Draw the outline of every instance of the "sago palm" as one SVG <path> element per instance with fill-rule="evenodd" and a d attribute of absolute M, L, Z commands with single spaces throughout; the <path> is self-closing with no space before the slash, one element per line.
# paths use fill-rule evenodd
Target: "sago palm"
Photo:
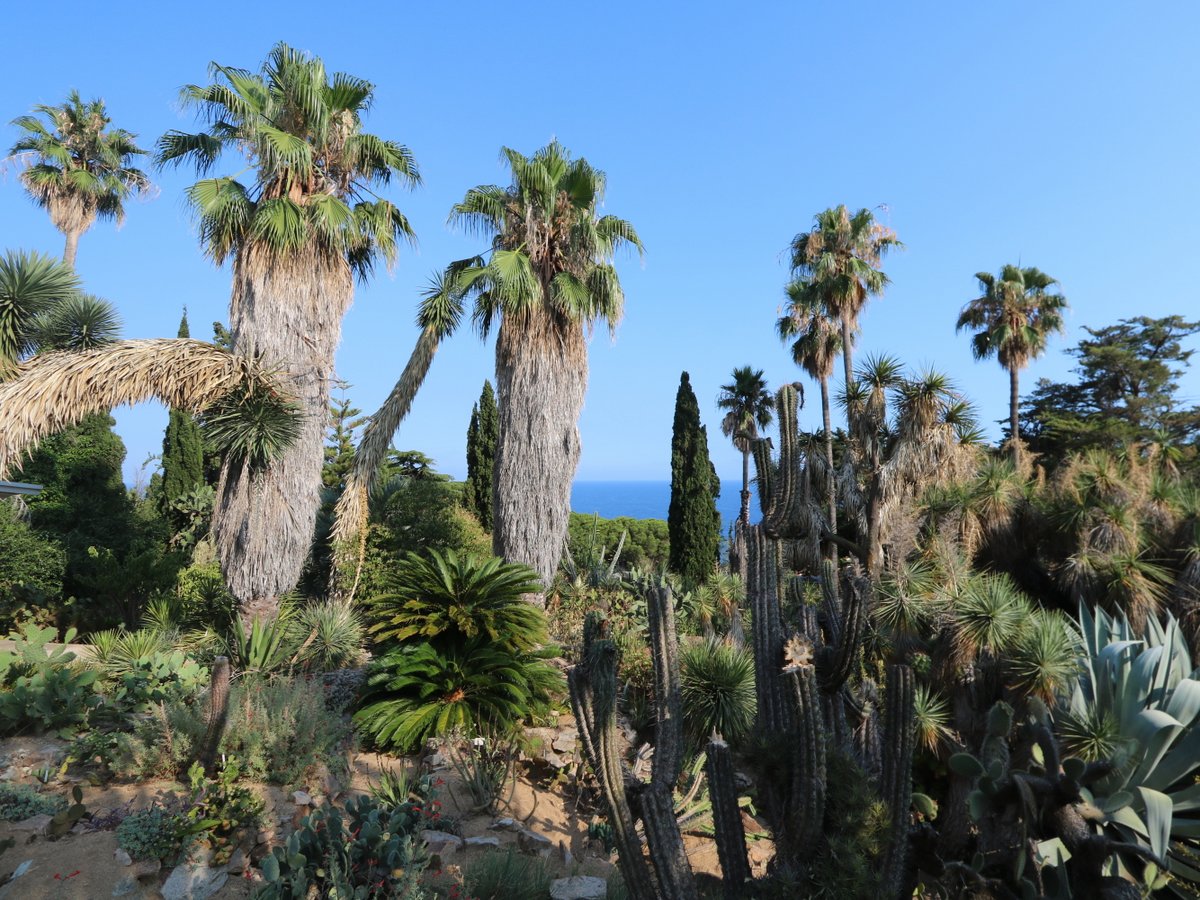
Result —
<path fill-rule="evenodd" d="M 38 205 L 47 210 L 54 226 L 65 235 L 63 262 L 74 268 L 79 238 L 99 219 L 112 219 L 120 225 L 124 218 L 124 201 L 130 196 L 146 192 L 151 187 L 147 175 L 132 165 L 136 157 L 147 153 L 135 144 L 136 135 L 121 129 L 113 129 L 103 100 L 84 102 L 77 91 L 72 91 L 61 105 L 37 105 L 33 113 L 12 121 L 22 134 L 10 149 L 10 154 L 25 165 L 19 176 L 23 186 Z"/>
<path fill-rule="evenodd" d="M 330 380 L 343 317 L 353 297 L 353 277 L 366 278 L 379 258 L 390 264 L 412 232 L 403 213 L 375 190 L 396 181 L 407 187 L 419 182 L 416 165 L 407 147 L 363 131 L 362 118 L 375 96 L 373 84 L 345 73 L 328 74 L 321 60 L 279 43 L 258 72 L 212 64 L 213 84 L 185 86 L 182 101 L 196 109 L 209 128 L 196 134 L 171 131 L 158 141 L 159 165 L 191 163 L 205 175 L 228 149 L 243 159 L 250 176 L 244 184 L 236 175 L 200 179 L 186 194 L 197 215 L 203 249 L 217 264 L 233 259 L 230 323 L 234 352 L 245 357 L 262 356 L 283 369 L 304 415 L 299 436 L 289 449 L 258 473 L 225 463 L 218 488 L 213 530 L 227 582 L 249 617 L 272 615 L 278 596 L 296 584 L 309 548 L 320 501 L 320 476 Z"/>
<path fill-rule="evenodd" d="M 727 411 L 721 422 L 722 433 L 733 440 L 734 445 L 743 454 L 743 467 L 740 520 L 744 525 L 749 526 L 750 494 L 750 459 L 754 440 L 758 438 L 759 429 L 768 427 L 773 419 L 773 397 L 763 378 L 763 371 L 744 366 L 733 370 L 731 383 L 722 386 L 717 402 L 718 408 Z"/>
<path fill-rule="evenodd" d="M 507 147 L 501 151 L 513 177 L 510 186 L 482 185 L 471 189 L 451 210 L 450 221 L 492 240 L 487 253 L 451 264 L 446 280 L 463 300 L 474 299 L 473 319 L 484 336 L 499 322 L 496 349 L 499 427 L 494 474 L 494 550 L 508 561 L 529 564 L 547 586 L 558 566 L 567 529 L 571 486 L 580 454 L 578 423 L 586 389 L 588 366 L 586 336 L 598 318 L 607 321 L 611 333 L 622 316 L 624 296 L 612 259 L 616 250 L 625 244 L 642 251 L 642 243 L 629 221 L 599 213 L 606 186 L 605 174 L 554 141 L 529 157 Z"/>
<path fill-rule="evenodd" d="M 891 249 L 903 247 L 892 230 L 877 222 L 872 212 L 864 208 L 852 214 L 843 204 L 816 214 L 812 228 L 795 236 L 790 245 L 792 275 L 809 281 L 829 315 L 840 321 L 845 380 L 847 390 L 853 383 L 852 347 L 860 316 L 870 297 L 880 295 L 890 281 L 880 267 L 883 258 Z"/>
<path fill-rule="evenodd" d="M 1052 289 L 1059 283 L 1037 268 L 1005 265 L 997 277 L 985 271 L 975 274 L 983 294 L 965 305 L 957 320 L 957 329 L 976 329 L 971 346 L 976 359 L 995 358 L 1010 375 L 1010 438 L 1013 443 L 1014 459 L 1019 453 L 1019 372 L 1044 351 L 1049 337 L 1064 330 L 1063 313 L 1067 307 L 1066 297 Z"/>

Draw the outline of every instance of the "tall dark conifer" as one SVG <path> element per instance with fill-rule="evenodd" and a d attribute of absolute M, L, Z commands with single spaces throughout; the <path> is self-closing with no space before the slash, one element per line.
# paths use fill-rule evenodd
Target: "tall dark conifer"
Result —
<path fill-rule="evenodd" d="M 672 475 L 668 527 L 670 543 L 669 568 L 680 575 L 689 588 L 705 583 L 712 575 L 719 551 L 720 533 L 720 516 L 714 501 L 719 494 L 719 482 L 709 456 L 706 429 L 701 425 L 697 400 L 691 387 L 688 372 L 683 372 L 677 393 L 672 442 Z"/>
<path fill-rule="evenodd" d="M 171 409 L 167 428 L 164 436 L 162 458 L 162 491 L 161 495 L 162 511 L 170 526 L 173 534 L 185 524 L 172 509 L 176 500 L 186 495 L 204 483 L 204 446 L 200 430 L 193 416 L 184 410 Z M 178 338 L 189 338 L 190 334 L 185 308 L 178 331 Z"/>
<path fill-rule="evenodd" d="M 485 381 L 479 400 L 473 408 L 467 436 L 467 479 L 464 491 L 464 505 L 475 515 L 486 530 L 491 531 L 493 522 L 493 498 L 494 464 L 498 430 L 498 410 L 494 391 L 490 381 Z"/>

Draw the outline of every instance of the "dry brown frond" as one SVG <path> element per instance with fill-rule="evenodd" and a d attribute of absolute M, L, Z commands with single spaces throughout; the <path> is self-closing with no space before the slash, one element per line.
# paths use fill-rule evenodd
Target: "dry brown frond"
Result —
<path fill-rule="evenodd" d="M 0 477 L 4 477 L 42 439 L 81 421 L 86 415 L 157 398 L 166 405 L 198 414 L 234 389 L 269 377 L 258 364 L 202 341 L 186 339 L 125 340 L 86 352 L 55 352 L 36 356 L 19 366 L 15 377 L 0 383 Z"/>

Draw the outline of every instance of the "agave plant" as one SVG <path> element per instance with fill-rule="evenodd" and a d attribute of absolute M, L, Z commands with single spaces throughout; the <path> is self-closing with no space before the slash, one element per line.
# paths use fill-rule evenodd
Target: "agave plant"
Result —
<path fill-rule="evenodd" d="M 1057 718 L 1057 727 L 1066 750 L 1084 758 L 1111 754 L 1116 764 L 1113 772 L 1093 788 L 1095 803 L 1109 814 L 1102 828 L 1118 831 L 1123 839 L 1148 847 L 1168 864 L 1172 878 L 1190 883 L 1186 889 L 1172 880 L 1172 889 L 1181 896 L 1192 896 L 1200 882 L 1200 781 L 1200 674 L 1194 669 L 1185 637 L 1174 617 L 1168 617 L 1164 626 L 1151 616 L 1139 634 L 1125 616 L 1111 616 L 1098 608 L 1094 613 L 1081 604 L 1079 615 L 1082 633 L 1081 673 Z"/>

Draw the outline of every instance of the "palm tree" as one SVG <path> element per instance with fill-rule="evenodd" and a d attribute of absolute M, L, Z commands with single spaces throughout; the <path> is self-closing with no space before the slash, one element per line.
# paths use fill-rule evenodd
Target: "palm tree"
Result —
<path fill-rule="evenodd" d="M 841 352 L 843 339 L 836 320 L 829 314 L 818 291 L 809 279 L 797 278 L 787 285 L 788 306 L 786 312 L 777 322 L 777 332 L 783 341 L 795 339 L 791 347 L 794 362 L 820 384 L 823 420 L 828 514 L 831 533 L 837 533 L 836 492 L 829 384 L 837 355 Z"/>
<path fill-rule="evenodd" d="M 64 262 L 74 268 L 79 237 L 93 225 L 97 218 L 115 220 L 119 226 L 124 221 L 124 201 L 132 194 L 146 193 L 151 184 L 144 173 L 131 165 L 134 157 L 147 153 L 135 144 L 136 135 L 121 129 L 111 129 L 104 102 L 98 99 L 85 104 L 77 91 L 72 91 L 60 106 L 38 105 L 33 114 L 17 118 L 11 123 L 24 133 L 10 149 L 10 155 L 28 164 L 20 174 L 21 182 L 37 204 L 47 210 L 55 227 L 65 235 Z"/>
<path fill-rule="evenodd" d="M 605 191 L 605 174 L 554 141 L 529 157 L 506 147 L 501 152 L 512 173 L 509 187 L 485 185 L 472 188 L 452 210 L 450 220 L 492 239 L 489 253 L 451 264 L 446 278 L 460 298 L 474 298 L 474 322 L 485 337 L 500 318 L 496 347 L 499 426 L 494 475 L 494 549 L 508 561 L 527 563 L 547 585 L 558 567 L 567 530 L 571 485 L 581 452 L 577 425 L 586 389 L 588 365 L 586 335 L 597 319 L 607 320 L 611 334 L 621 318 L 624 296 L 612 259 L 616 248 L 628 244 L 642 252 L 642 244 L 631 223 L 614 216 L 597 214 Z"/>
<path fill-rule="evenodd" d="M 717 404 L 720 409 L 727 411 L 721 422 L 722 433 L 733 440 L 734 445 L 743 454 L 743 473 L 740 520 L 745 526 L 749 526 L 750 492 L 750 457 L 759 429 L 769 427 L 773 418 L 773 398 L 763 378 L 763 370 L 754 370 L 748 366 L 733 369 L 731 383 L 722 386 Z"/>
<path fill-rule="evenodd" d="M 790 245 L 792 275 L 810 281 L 830 316 L 840 321 L 845 381 L 848 390 L 853 383 L 852 347 L 860 316 L 870 296 L 880 295 L 890 280 L 878 266 L 889 250 L 903 246 L 892 231 L 876 221 L 872 212 L 864 208 L 852 215 L 843 204 L 815 215 L 812 230 L 796 235 Z"/>
<path fill-rule="evenodd" d="M 1065 295 L 1049 290 L 1059 282 L 1036 268 L 1005 265 L 998 278 L 989 273 L 981 272 L 975 275 L 984 294 L 964 305 L 955 329 L 978 329 L 972 340 L 972 350 L 976 359 L 995 357 L 1010 376 L 1010 430 L 1014 459 L 1019 455 L 1019 372 L 1032 360 L 1041 355 L 1051 334 L 1064 331 L 1063 312 L 1067 307 Z"/>
<path fill-rule="evenodd" d="M 13 374 L 19 360 L 37 350 L 39 323 L 67 298 L 77 294 L 81 283 L 69 265 L 39 254 L 9 251 L 0 260 L 0 381 Z"/>
<path fill-rule="evenodd" d="M 247 358 L 262 356 L 285 373 L 303 416 L 299 437 L 283 454 L 256 473 L 224 462 L 214 512 L 213 528 L 225 578 L 248 619 L 273 615 L 280 595 L 296 584 L 311 542 L 320 496 L 320 474 L 334 353 L 340 339 L 341 321 L 353 297 L 353 277 L 366 278 L 379 257 L 392 264 L 400 242 L 413 237 L 408 221 L 394 204 L 374 192 L 394 179 L 409 187 L 420 182 L 416 165 L 407 147 L 362 131 L 362 116 L 373 100 L 373 84 L 345 73 L 328 75 L 322 61 L 280 43 L 273 48 L 259 73 L 212 64 L 213 84 L 184 87 L 183 102 L 197 108 L 210 127 L 197 134 L 171 131 L 158 141 L 158 165 L 192 162 L 203 176 L 228 148 L 245 157 L 252 180 L 245 185 L 232 176 L 200 179 L 188 189 L 188 199 L 198 215 L 203 250 L 218 264 L 233 258 L 230 322 L 234 353 Z"/>

